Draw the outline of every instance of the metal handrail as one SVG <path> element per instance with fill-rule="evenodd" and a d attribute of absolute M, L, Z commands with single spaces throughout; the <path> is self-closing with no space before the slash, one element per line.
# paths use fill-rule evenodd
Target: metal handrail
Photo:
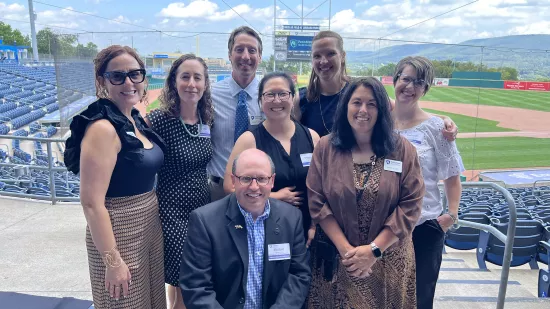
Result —
<path fill-rule="evenodd" d="M 537 182 L 550 182 L 550 179 L 546 180 L 547 179 L 540 179 L 535 181 L 534 180 L 533 186 L 532 195 L 535 195 L 535 189 Z"/>
<path fill-rule="evenodd" d="M 485 231 L 492 234 L 505 244 L 500 283 L 497 304 L 497 309 L 503 309 L 504 305 L 510 268 L 512 257 L 512 252 L 516 229 L 517 215 L 515 202 L 510 192 L 498 184 L 491 182 L 461 182 L 462 187 L 473 188 L 491 188 L 503 194 L 510 210 L 509 213 L 509 219 L 507 235 L 505 235 L 493 226 L 459 219 L 456 226 L 457 228 L 461 226 L 473 228 Z M 443 191 L 443 203 L 444 209 L 446 209 L 447 201 L 444 189 Z"/>
<path fill-rule="evenodd" d="M 50 183 L 49 187 L 50 197 L 36 195 L 23 193 L 5 192 L 3 191 L 1 195 L 15 197 L 32 198 L 42 200 L 50 200 L 54 206 L 57 201 L 80 201 L 79 197 L 65 197 L 57 198 L 55 188 L 55 177 L 54 172 L 67 172 L 66 167 L 53 167 L 53 156 L 52 143 L 62 142 L 64 143 L 67 139 L 53 138 L 47 138 L 27 137 L 8 135 L 0 135 L 0 139 L 5 139 L 29 141 L 37 141 L 46 143 L 47 148 L 48 166 L 29 165 L 10 163 L 0 163 L 0 167 L 5 166 L 9 167 L 24 166 L 28 166 L 29 169 L 41 170 L 45 170 L 49 172 Z"/>

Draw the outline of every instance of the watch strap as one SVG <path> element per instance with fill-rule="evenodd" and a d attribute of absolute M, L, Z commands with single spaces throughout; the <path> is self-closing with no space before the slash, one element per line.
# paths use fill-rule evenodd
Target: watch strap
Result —
<path fill-rule="evenodd" d="M 383 254 L 379 247 L 373 242 L 372 241 L 370 245 L 372 250 L 372 251 L 375 258 L 380 259 L 383 257 Z"/>

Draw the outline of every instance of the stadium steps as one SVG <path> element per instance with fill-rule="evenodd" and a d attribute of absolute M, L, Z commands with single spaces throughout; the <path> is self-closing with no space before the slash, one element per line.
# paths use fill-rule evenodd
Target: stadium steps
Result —
<path fill-rule="evenodd" d="M 446 248 L 447 253 L 443 255 L 443 260 L 439 276 L 434 303 L 434 308 L 453 308 L 483 309 L 496 308 L 500 281 L 501 267 L 487 263 L 488 270 L 480 270 L 477 264 L 475 250 L 462 251 Z M 519 267 L 510 269 L 508 284 L 506 295 L 505 308 L 515 308 L 546 309 L 550 308 L 550 298 L 537 298 L 537 284 L 538 270 L 532 270 L 526 265 Z M 547 267 L 541 263 L 539 267 Z"/>

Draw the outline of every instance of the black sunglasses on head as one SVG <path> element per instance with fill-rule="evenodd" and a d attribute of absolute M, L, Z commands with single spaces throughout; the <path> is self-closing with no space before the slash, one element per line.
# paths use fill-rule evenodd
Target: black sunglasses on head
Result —
<path fill-rule="evenodd" d="M 146 70 L 144 69 L 139 69 L 133 70 L 127 72 L 117 71 L 106 72 L 102 75 L 109 80 L 112 85 L 121 85 L 125 83 L 126 77 L 129 77 L 132 83 L 136 84 L 141 83 L 145 80 Z"/>

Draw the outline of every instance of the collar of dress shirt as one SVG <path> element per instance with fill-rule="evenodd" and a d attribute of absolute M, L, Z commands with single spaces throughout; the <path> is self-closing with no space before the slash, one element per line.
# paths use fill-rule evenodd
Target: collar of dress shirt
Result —
<path fill-rule="evenodd" d="M 268 218 L 270 213 L 270 204 L 268 199 L 265 204 L 265 206 L 264 211 L 262 215 L 258 216 L 256 220 L 264 220 Z M 241 207 L 241 205 L 237 202 L 238 207 L 242 214 L 245 218 L 249 217 L 253 221 L 255 222 L 255 220 L 253 220 L 252 214 Z"/>
<path fill-rule="evenodd" d="M 245 88 L 244 89 L 239 86 L 233 78 L 234 77 L 230 77 L 229 85 L 232 97 L 236 97 L 238 95 L 241 90 L 246 90 L 245 91 L 248 95 L 250 97 L 254 100 L 254 90 L 258 91 L 257 90 L 259 83 L 259 82 L 256 76 L 254 78 L 249 85 Z"/>

